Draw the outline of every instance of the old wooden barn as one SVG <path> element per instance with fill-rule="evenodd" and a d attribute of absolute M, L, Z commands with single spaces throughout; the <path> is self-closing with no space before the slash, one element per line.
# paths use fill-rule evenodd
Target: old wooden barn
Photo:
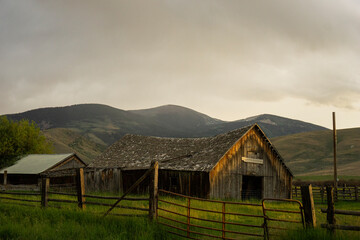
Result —
<path fill-rule="evenodd" d="M 30 154 L 20 159 L 13 165 L 9 167 L 0 170 L 0 180 L 2 184 L 4 181 L 4 172 L 8 173 L 5 180 L 7 184 L 16 185 L 27 185 L 38 184 L 42 175 L 51 175 L 50 182 L 53 183 L 60 183 L 73 182 L 73 180 L 66 176 L 59 176 L 53 173 L 60 171 L 69 170 L 73 170 L 77 168 L 83 168 L 87 166 L 76 154 L 72 153 L 66 154 Z"/>
<path fill-rule="evenodd" d="M 166 138 L 132 135 L 126 135 L 107 149 L 104 153 L 88 166 L 86 173 L 86 180 L 87 188 L 91 190 L 124 191 L 130 187 L 149 167 L 152 160 L 157 160 L 159 164 L 159 188 L 193 196 L 216 198 L 246 199 L 251 197 L 258 198 L 267 197 L 290 198 L 293 173 L 286 166 L 283 159 L 258 125 L 257 124 L 212 137 L 200 138 Z M 138 188 L 138 192 L 146 191 L 146 182 Z"/>

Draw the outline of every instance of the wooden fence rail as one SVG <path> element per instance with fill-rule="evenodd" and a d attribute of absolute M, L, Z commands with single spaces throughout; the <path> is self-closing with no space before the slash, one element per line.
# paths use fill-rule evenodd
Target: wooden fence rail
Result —
<path fill-rule="evenodd" d="M 346 186 L 339 186 L 335 192 L 334 193 L 334 197 L 335 201 L 339 200 L 350 201 L 358 201 L 360 200 L 359 191 L 359 187 L 357 186 L 348 186 L 344 185 Z M 326 202 L 327 198 L 327 194 L 326 187 L 322 186 L 315 186 L 312 188 L 313 192 L 313 197 L 314 201 L 319 202 Z M 293 199 L 301 199 L 301 186 L 293 186 L 292 189 L 292 195 Z"/>
<path fill-rule="evenodd" d="M 168 230 L 169 233 L 186 238 L 193 239 L 199 239 L 199 236 L 220 239 L 235 239 L 226 235 L 228 234 L 237 235 L 241 235 L 264 238 L 263 231 L 259 233 L 230 230 L 226 227 L 231 225 L 236 226 L 240 226 L 250 228 L 263 229 L 263 225 L 246 224 L 237 222 L 230 222 L 225 216 L 237 216 L 257 218 L 263 219 L 263 215 L 249 214 L 245 214 L 226 210 L 226 206 L 229 205 L 249 206 L 261 208 L 262 204 L 243 203 L 222 201 L 198 198 L 175 193 L 160 189 L 158 192 L 163 194 L 181 198 L 185 200 L 186 205 L 176 203 L 162 199 L 159 195 L 158 202 L 160 203 L 164 203 L 169 206 L 174 206 L 182 208 L 187 212 L 185 214 L 170 210 L 171 208 L 163 206 L 158 206 L 156 214 L 159 223 L 173 230 Z M 221 205 L 221 211 L 217 210 L 211 210 L 193 206 L 191 202 L 196 200 L 199 201 L 216 203 Z M 193 214 L 194 211 L 217 214 L 221 220 L 217 220 L 198 216 Z M 221 226 L 217 228 L 201 225 L 200 222 L 208 222 L 218 224 Z M 197 229 L 204 229 L 219 233 L 218 235 L 198 231 Z M 174 218 L 175 215 L 187 220 L 182 220 Z M 173 224 L 174 222 L 183 226 L 183 227 Z M 172 231 L 177 230 L 183 233 L 181 233 Z M 192 222 L 196 219 L 197 223 Z M 168 217 L 165 213 L 169 215 Z"/>
<path fill-rule="evenodd" d="M 0 190 L 0 199 L 15 201 L 17 205 L 20 202 L 41 203 L 36 206 L 48 207 L 56 207 L 51 205 L 49 206 L 49 202 L 77 204 L 80 209 L 85 209 L 86 205 L 93 205 L 111 207 L 106 213 L 106 216 L 113 208 L 122 209 L 127 209 L 145 212 L 148 214 L 121 214 L 118 213 L 110 215 L 123 216 L 146 216 L 153 217 L 157 203 L 157 194 L 154 190 L 155 187 L 157 191 L 157 179 L 150 182 L 154 182 L 153 193 L 150 197 L 145 198 L 125 197 L 131 190 L 136 188 L 139 183 L 151 174 L 154 179 L 158 177 L 151 173 L 156 172 L 158 166 L 157 162 L 153 162 L 148 172 L 122 196 L 101 196 L 85 194 L 84 176 L 83 169 L 81 168 L 77 170 L 76 178 L 76 184 L 60 184 L 50 185 L 49 177 L 44 176 L 41 180 L 40 189 L 37 186 L 38 192 L 18 192 L 21 188 L 25 191 L 32 190 L 34 187 L 30 188 L 13 187 L 8 185 Z M 121 200 L 126 201 L 145 201 L 150 203 L 149 208 L 129 206 L 117 205 Z M 114 203 L 96 202 L 96 200 L 118 200 Z M 66 190 L 69 186 L 74 192 L 67 192 L 55 191 L 58 189 Z M 74 197 L 74 200 L 57 198 L 57 196 L 63 196 Z M 27 199 L 24 197 L 32 197 L 37 199 Z M 153 199 L 151 204 L 151 196 Z M 30 206 L 35 206 L 37 205 L 27 205 Z M 86 199 L 93 199 L 90 201 Z M 153 208 L 150 208 L 152 204 Z M 17 196 L 19 197 L 12 197 Z"/>
<path fill-rule="evenodd" d="M 158 206 L 156 215 L 159 223 L 167 227 L 169 233 L 185 238 L 192 239 L 199 239 L 206 237 L 216 239 L 236 239 L 242 236 L 250 236 L 256 238 L 268 239 L 272 236 L 278 236 L 273 233 L 269 233 L 269 229 L 276 230 L 290 230 L 286 227 L 272 226 L 267 223 L 274 222 L 290 224 L 300 224 L 301 228 L 305 226 L 304 222 L 303 209 L 302 203 L 296 200 L 282 199 L 263 199 L 262 204 L 212 200 L 187 196 L 160 189 L 158 202 L 162 204 Z M 280 201 L 298 204 L 298 210 L 293 210 L 269 208 L 265 206 L 265 201 Z M 235 206 L 244 207 L 253 207 L 252 211 L 258 212 L 256 214 L 251 214 L 240 211 L 229 210 Z M 292 214 L 299 215 L 298 220 L 281 218 L 272 214 L 267 214 L 270 212 L 290 215 Z M 220 209 L 206 209 L 203 205 L 207 202 L 217 204 Z M 170 196 L 184 203 L 178 203 L 171 200 L 167 200 L 164 196 Z M 205 222 L 217 225 L 217 228 L 211 225 L 203 226 Z M 172 210 L 174 206 L 184 210 Z M 198 230 L 201 229 L 210 230 L 205 233 Z M 201 206 L 196 206 L 195 200 Z M 242 217 L 235 219 L 233 217 Z M 250 219 L 258 219 L 256 221 Z"/>
<path fill-rule="evenodd" d="M 360 231 L 360 226 L 356 226 L 342 225 L 336 224 L 336 220 L 335 215 L 337 214 L 355 216 L 360 216 L 360 212 L 359 211 L 339 210 L 335 209 L 334 198 L 334 191 L 333 187 L 328 187 L 326 188 L 327 196 L 327 205 L 328 205 L 327 209 L 321 209 L 321 212 L 327 214 L 327 223 L 325 224 L 321 224 L 322 229 L 323 228 L 327 228 L 330 232 L 335 233 L 335 229 L 343 230 Z"/>

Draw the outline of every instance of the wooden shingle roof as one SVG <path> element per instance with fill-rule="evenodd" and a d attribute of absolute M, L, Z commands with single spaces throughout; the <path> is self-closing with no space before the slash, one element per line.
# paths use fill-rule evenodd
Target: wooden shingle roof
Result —
<path fill-rule="evenodd" d="M 93 162 L 89 164 L 88 168 L 111 168 L 134 169 L 145 169 L 149 167 L 152 160 L 159 161 L 159 169 L 196 171 L 210 171 L 235 142 L 243 136 L 253 126 L 246 127 L 212 137 L 196 138 L 166 138 L 145 136 L 133 135 L 126 135 L 117 142 L 112 145 L 100 156 Z"/>

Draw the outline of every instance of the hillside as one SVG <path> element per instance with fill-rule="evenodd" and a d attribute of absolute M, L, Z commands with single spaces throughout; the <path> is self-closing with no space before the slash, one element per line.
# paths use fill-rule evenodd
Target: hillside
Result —
<path fill-rule="evenodd" d="M 35 121 L 41 128 L 49 140 L 54 143 L 56 153 L 72 152 L 76 152 L 86 161 L 90 161 L 104 150 L 108 146 L 119 139 L 127 133 L 134 134 L 164 137 L 198 137 L 211 136 L 223 133 L 255 123 L 258 123 L 269 137 L 281 136 L 295 133 L 326 129 L 323 127 L 295 120 L 267 114 L 257 116 L 232 122 L 228 122 L 213 118 L 188 108 L 174 105 L 169 105 L 148 109 L 127 111 L 100 104 L 83 104 L 64 107 L 45 108 L 28 111 L 23 113 L 6 115 L 13 120 L 27 119 Z"/>
<path fill-rule="evenodd" d="M 54 151 L 57 153 L 67 153 L 76 152 L 81 159 L 87 163 L 90 163 L 94 158 L 105 150 L 107 146 L 102 144 L 95 143 L 88 137 L 77 132 L 68 129 L 60 128 L 51 129 L 45 130 L 43 132 L 46 138 L 52 143 L 54 147 Z"/>
<path fill-rule="evenodd" d="M 206 115 L 184 107 L 172 105 L 168 105 L 150 109 L 126 111 L 114 108 L 109 106 L 97 104 L 83 104 L 64 107 L 46 108 L 32 110 L 23 113 L 6 115 L 13 120 L 27 119 L 35 121 L 43 130 L 57 128 L 64 128 L 73 130 L 87 136 L 97 143 L 108 145 L 114 142 L 126 133 L 157 136 L 164 137 L 195 137 L 210 136 L 222 133 L 258 122 L 269 137 L 281 136 L 294 133 L 325 129 L 323 127 L 299 121 L 267 114 L 257 116 L 237 121 L 227 122 L 212 118 Z"/>
<path fill-rule="evenodd" d="M 329 175 L 333 174 L 333 138 L 331 130 L 326 130 L 324 131 L 318 131 L 302 133 L 274 138 L 271 140 L 285 160 L 288 167 L 292 170 L 295 175 Z M 338 175 L 360 176 L 360 128 L 356 128 L 352 129 L 337 130 L 338 139 L 337 156 Z"/>

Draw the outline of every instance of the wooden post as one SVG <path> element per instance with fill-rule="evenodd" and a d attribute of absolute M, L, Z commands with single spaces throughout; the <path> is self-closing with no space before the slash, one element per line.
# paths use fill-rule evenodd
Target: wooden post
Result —
<path fill-rule="evenodd" d="M 336 125 L 335 112 L 332 113 L 333 119 L 333 144 L 334 162 L 334 186 L 335 192 L 337 195 L 337 140 Z"/>
<path fill-rule="evenodd" d="M 150 220 L 154 220 L 154 217 L 157 217 L 157 213 L 158 195 L 158 162 L 156 161 L 152 161 L 150 167 L 151 170 L 152 168 L 152 172 L 150 173 L 149 194 L 150 194 L 149 201 L 149 218 Z"/>
<path fill-rule="evenodd" d="M 41 206 L 43 207 L 47 207 L 48 205 L 48 193 L 49 185 L 50 181 L 48 177 L 43 177 L 41 180 Z"/>
<path fill-rule="evenodd" d="M 323 203 L 324 197 L 324 188 L 322 185 L 320 188 L 321 200 L 322 204 Z"/>
<path fill-rule="evenodd" d="M 298 197 L 297 192 L 297 186 L 295 186 L 295 193 L 296 199 Z"/>
<path fill-rule="evenodd" d="M 7 186 L 7 172 L 5 169 L 3 176 L 3 182 L 4 190 L 6 190 Z"/>
<path fill-rule="evenodd" d="M 355 186 L 355 201 L 358 201 L 358 188 L 359 187 Z"/>
<path fill-rule="evenodd" d="M 223 202 L 222 205 L 222 239 L 225 239 L 226 235 L 224 234 L 226 234 L 225 229 L 225 218 L 226 220 L 225 215 L 225 202 Z"/>
<path fill-rule="evenodd" d="M 79 208 L 84 209 L 86 208 L 85 201 L 85 196 L 84 198 L 85 192 L 84 174 L 83 168 L 78 168 L 76 172 L 76 186 L 77 190 L 78 204 Z"/>
<path fill-rule="evenodd" d="M 305 222 L 307 227 L 316 227 L 316 217 L 314 203 L 313 197 L 312 188 L 311 184 L 307 186 L 301 186 L 301 191 L 302 201 L 304 209 Z"/>
<path fill-rule="evenodd" d="M 192 199 L 188 198 L 187 199 L 187 236 L 189 239 L 190 235 L 190 200 Z"/>
<path fill-rule="evenodd" d="M 334 197 L 334 188 L 333 188 L 329 186 L 327 188 L 326 186 L 327 194 L 327 206 L 328 204 L 327 213 L 327 219 L 328 225 L 335 225 L 336 221 L 335 218 L 335 214 Z M 329 229 L 333 234 L 335 230 L 335 229 L 331 227 Z"/>

